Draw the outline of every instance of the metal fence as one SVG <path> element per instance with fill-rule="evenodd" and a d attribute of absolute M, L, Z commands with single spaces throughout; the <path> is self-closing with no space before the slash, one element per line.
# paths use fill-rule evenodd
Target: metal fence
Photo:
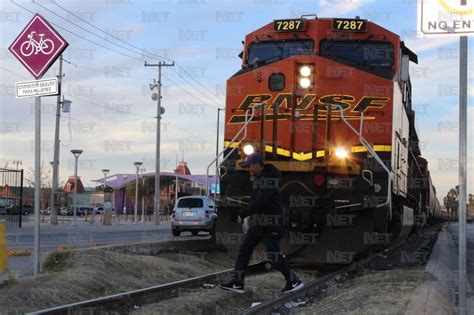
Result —
<path fill-rule="evenodd" d="M 0 168 L 0 221 L 4 221 L 7 227 L 17 227 L 21 228 L 22 224 L 23 202 L 23 170 L 16 170 Z"/>

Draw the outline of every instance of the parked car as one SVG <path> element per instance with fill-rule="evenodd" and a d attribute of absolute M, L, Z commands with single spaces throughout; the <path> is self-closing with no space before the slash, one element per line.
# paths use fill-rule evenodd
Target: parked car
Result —
<path fill-rule="evenodd" d="M 104 208 L 102 207 L 99 207 L 95 208 L 95 213 L 98 214 L 103 214 L 104 210 Z"/>
<path fill-rule="evenodd" d="M 51 209 L 52 208 L 48 207 L 44 209 L 40 209 L 40 214 L 45 215 L 50 215 L 51 213 Z"/>
<path fill-rule="evenodd" d="M 23 215 L 27 215 L 35 213 L 34 212 L 34 207 L 31 205 L 23 205 Z"/>
<path fill-rule="evenodd" d="M 28 215 L 31 213 L 33 213 L 34 209 L 31 205 L 21 205 L 23 206 L 17 205 L 13 205 L 11 206 L 6 208 L 6 214 L 13 215 L 17 215 L 20 213 L 23 215 Z"/>
<path fill-rule="evenodd" d="M 71 216 L 73 215 L 73 211 L 72 208 L 68 207 L 61 207 L 59 210 L 59 214 L 65 216 Z"/>
<path fill-rule="evenodd" d="M 6 207 L 4 206 L 0 206 L 0 215 L 6 215 Z"/>
<path fill-rule="evenodd" d="M 211 198 L 203 196 L 187 196 L 179 198 L 171 216 L 171 226 L 173 236 L 179 236 L 184 231 L 190 231 L 192 235 L 196 235 L 201 231 L 209 232 L 210 234 L 214 234 L 217 220 L 217 215 L 214 202 Z"/>
<path fill-rule="evenodd" d="M 93 208 L 91 207 L 78 207 L 76 211 L 76 215 L 83 216 L 85 216 L 86 210 L 87 212 L 87 214 L 90 215 L 92 214 Z"/>

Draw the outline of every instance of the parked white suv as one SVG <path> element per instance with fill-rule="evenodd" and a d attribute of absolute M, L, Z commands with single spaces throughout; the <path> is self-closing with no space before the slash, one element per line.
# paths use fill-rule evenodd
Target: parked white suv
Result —
<path fill-rule="evenodd" d="M 212 236 L 214 234 L 216 225 L 217 215 L 214 202 L 211 198 L 204 196 L 188 196 L 184 197 L 178 198 L 177 202 L 171 216 L 171 222 L 172 234 L 175 236 L 179 236 L 182 231 L 190 231 L 193 235 L 197 235 L 201 231 L 209 232 Z"/>

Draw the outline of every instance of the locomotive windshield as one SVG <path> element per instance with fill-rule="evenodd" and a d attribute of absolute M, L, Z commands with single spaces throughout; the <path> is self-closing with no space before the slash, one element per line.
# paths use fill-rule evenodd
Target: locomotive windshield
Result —
<path fill-rule="evenodd" d="M 349 66 L 363 70 L 388 79 L 392 79 L 394 75 L 394 70 L 391 68 L 394 63 L 394 49 L 392 44 L 388 42 L 360 40 L 322 40 L 320 43 L 320 56 L 331 59 Z"/>
<path fill-rule="evenodd" d="M 247 61 L 249 66 L 260 66 L 284 59 L 294 55 L 308 55 L 312 53 L 314 45 L 313 40 L 299 40 L 295 41 L 269 41 L 256 43 L 252 43 L 249 48 Z"/>
<path fill-rule="evenodd" d="M 322 40 L 320 46 L 320 55 L 338 61 L 347 61 L 359 65 L 373 67 L 392 67 L 394 60 L 394 52 L 392 44 L 388 42 L 360 41 L 346 41 Z"/>

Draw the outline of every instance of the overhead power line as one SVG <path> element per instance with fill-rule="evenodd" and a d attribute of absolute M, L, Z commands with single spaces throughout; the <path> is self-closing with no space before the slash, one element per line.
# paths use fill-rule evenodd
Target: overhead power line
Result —
<path fill-rule="evenodd" d="M 138 50 L 141 55 L 147 55 L 155 58 L 170 61 L 174 61 L 167 57 L 156 54 L 151 52 L 145 51 L 141 48 L 107 32 L 93 24 L 64 7 L 60 5 L 55 1 L 51 0 L 52 3 L 61 9 L 78 19 L 92 27 L 97 30 L 125 44 Z M 200 82 L 193 76 L 188 73 L 183 67 L 176 63 L 174 64 L 179 68 L 181 72 L 188 76 L 191 80 L 195 82 L 199 85 L 211 95 L 217 99 L 219 103 L 222 100 L 218 97 L 211 91 Z M 202 94 L 201 90 L 200 90 L 195 87 L 186 79 L 178 72 L 174 69 L 171 70 Z M 212 102 L 216 102 L 213 99 Z M 111 42 L 115 44 L 117 43 Z"/>
<path fill-rule="evenodd" d="M 81 65 L 75 63 L 70 61 L 63 58 L 63 61 L 76 67 L 85 69 L 91 71 L 104 74 L 105 72 L 105 70 L 96 69 L 88 67 Z M 122 77 L 118 76 L 117 78 L 124 79 L 134 79 L 144 81 L 149 81 L 154 79 L 150 78 L 140 77 L 131 76 L 127 75 Z"/>
<path fill-rule="evenodd" d="M 49 21 L 49 23 L 75 36 L 91 43 L 95 45 L 99 46 L 108 50 L 119 54 L 132 59 L 137 60 L 141 62 L 145 62 L 145 60 L 130 55 L 116 50 L 91 40 L 76 33 L 69 30 L 64 27 L 61 26 L 56 23 Z M 12 3 L 26 11 L 33 15 L 35 14 L 34 12 L 17 3 L 13 0 L 10 0 Z"/>
<path fill-rule="evenodd" d="M 38 5 L 39 6 L 54 15 L 86 32 L 102 40 L 104 40 L 110 43 L 128 51 L 132 53 L 136 53 L 136 51 L 132 50 L 109 39 L 105 37 L 102 37 L 79 25 L 69 20 L 57 13 L 38 3 L 34 0 L 32 0 L 34 4 Z M 113 36 L 110 34 L 106 33 L 108 37 L 109 36 Z"/>

